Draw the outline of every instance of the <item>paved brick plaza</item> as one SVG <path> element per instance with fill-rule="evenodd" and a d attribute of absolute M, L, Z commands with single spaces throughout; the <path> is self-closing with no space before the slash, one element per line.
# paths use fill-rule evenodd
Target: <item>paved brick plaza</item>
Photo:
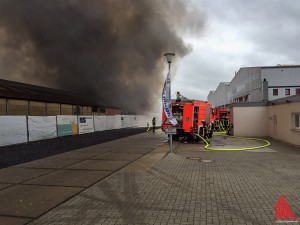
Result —
<path fill-rule="evenodd" d="M 163 157 L 168 148 L 166 144 L 154 150 L 152 156 L 148 154 L 109 176 L 30 223 L 31 224 L 46 224 L 57 225 L 70 224 L 74 225 L 93 224 L 135 224 L 139 225 L 150 224 L 160 225 L 167 224 L 265 224 L 274 224 L 276 221 L 274 216 L 275 206 L 279 197 L 283 195 L 288 202 L 294 215 L 300 216 L 300 149 L 273 141 L 271 147 L 254 151 L 234 152 L 213 152 L 203 150 L 203 144 L 182 144 L 177 147 L 177 154 L 168 154 Z M 218 146 L 232 145 L 229 140 L 222 137 L 215 137 Z M 149 134 L 155 138 L 161 138 L 162 134 Z M 250 144 L 240 141 L 240 147 Z M 200 162 L 199 158 L 212 161 Z M 238 142 L 234 140 L 234 145 L 238 146 Z"/>

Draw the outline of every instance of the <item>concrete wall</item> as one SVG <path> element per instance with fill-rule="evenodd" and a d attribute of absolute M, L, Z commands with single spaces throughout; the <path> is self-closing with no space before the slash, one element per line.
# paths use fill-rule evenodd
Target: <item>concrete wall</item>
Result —
<path fill-rule="evenodd" d="M 294 130 L 292 124 L 292 113 L 300 113 L 300 102 L 295 102 L 293 103 L 288 103 L 268 106 L 268 120 L 269 136 L 275 139 L 290 143 L 296 145 L 300 146 L 300 130 Z"/>
<path fill-rule="evenodd" d="M 258 137 L 269 136 L 269 132 L 268 115 L 268 110 L 267 106 L 246 106 L 248 107 L 240 106 L 236 106 L 232 108 L 233 117 L 232 124 L 234 129 L 233 131 L 233 135 L 237 136 L 250 137 Z"/>
<path fill-rule="evenodd" d="M 293 96 L 284 99 L 280 99 L 266 103 L 239 103 L 232 104 L 231 113 L 231 123 L 233 126 L 233 130 L 232 134 L 236 136 L 240 136 L 247 137 L 252 136 L 259 137 L 268 136 L 274 139 L 282 141 L 299 146 L 300 146 L 300 127 L 295 128 L 294 114 L 300 115 L 300 96 Z"/>

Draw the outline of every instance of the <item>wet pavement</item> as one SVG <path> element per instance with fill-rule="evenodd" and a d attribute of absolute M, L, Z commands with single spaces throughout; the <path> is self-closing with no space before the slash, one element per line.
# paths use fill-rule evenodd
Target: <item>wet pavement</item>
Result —
<path fill-rule="evenodd" d="M 54 224 L 58 225 L 69 224 L 135 224 L 139 225 L 148 224 L 158 225 L 191 224 L 275 224 L 283 221 L 275 219 L 275 207 L 280 196 L 284 196 L 292 212 L 296 217 L 300 216 L 300 148 L 272 140 L 269 147 L 257 150 L 230 152 L 210 151 L 204 150 L 204 144 L 176 144 L 176 154 L 171 153 L 167 154 L 169 147 L 166 141 L 166 135 L 161 133 L 144 133 L 126 138 L 31 162 L 0 170 L 0 224 Z M 262 145 L 260 141 L 241 140 L 215 136 L 211 142 L 211 146 L 220 148 L 247 147 Z"/>

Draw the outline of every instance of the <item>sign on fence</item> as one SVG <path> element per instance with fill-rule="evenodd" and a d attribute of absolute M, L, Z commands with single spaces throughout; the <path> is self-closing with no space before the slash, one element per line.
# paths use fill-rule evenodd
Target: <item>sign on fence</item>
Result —
<path fill-rule="evenodd" d="M 78 116 L 78 120 L 79 134 L 89 133 L 94 132 L 94 127 L 93 116 Z"/>
<path fill-rule="evenodd" d="M 74 135 L 78 134 L 78 129 L 77 116 L 67 115 L 58 115 L 57 118 L 57 130 L 58 136 L 61 136 Z"/>

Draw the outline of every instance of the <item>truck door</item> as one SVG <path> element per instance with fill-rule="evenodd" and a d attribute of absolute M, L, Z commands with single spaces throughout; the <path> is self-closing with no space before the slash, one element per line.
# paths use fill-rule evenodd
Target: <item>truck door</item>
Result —
<path fill-rule="evenodd" d="M 208 106 L 206 106 L 206 111 L 205 120 L 208 125 L 210 122 L 211 108 Z"/>
<path fill-rule="evenodd" d="M 198 134 L 198 124 L 199 120 L 198 122 L 199 112 L 199 106 L 195 106 L 194 109 L 194 116 L 193 127 L 196 133 L 197 132 Z"/>
<path fill-rule="evenodd" d="M 183 115 L 183 122 L 182 120 L 183 124 L 182 127 L 185 133 L 186 132 L 190 132 L 190 131 L 193 126 L 193 105 L 191 104 L 184 104 Z"/>

